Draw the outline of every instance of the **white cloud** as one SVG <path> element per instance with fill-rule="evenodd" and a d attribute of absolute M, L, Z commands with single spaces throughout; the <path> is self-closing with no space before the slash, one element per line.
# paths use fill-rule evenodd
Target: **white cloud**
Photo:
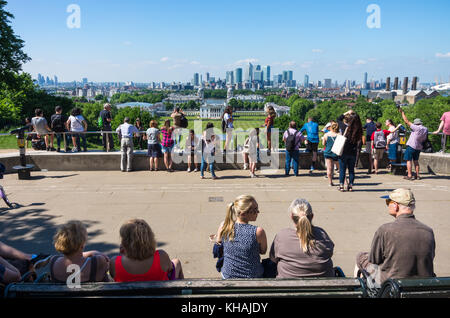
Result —
<path fill-rule="evenodd" d="M 365 60 L 360 59 L 356 61 L 355 64 L 358 65 L 363 65 L 367 64 L 367 61 Z"/>
<path fill-rule="evenodd" d="M 191 61 L 190 64 L 193 65 L 198 65 L 201 63 L 197 61 Z"/>
<path fill-rule="evenodd" d="M 438 58 L 450 58 L 450 52 L 446 53 L 436 53 L 435 57 L 436 56 Z"/>
<path fill-rule="evenodd" d="M 249 58 L 245 59 L 239 60 L 234 63 L 234 65 L 242 65 L 250 63 L 256 63 L 260 60 L 253 58 Z"/>
<path fill-rule="evenodd" d="M 323 53 L 323 50 L 321 49 L 312 49 L 312 52 L 315 53 Z"/>
<path fill-rule="evenodd" d="M 169 59 L 169 57 L 163 57 L 159 60 L 162 62 L 167 62 Z"/>

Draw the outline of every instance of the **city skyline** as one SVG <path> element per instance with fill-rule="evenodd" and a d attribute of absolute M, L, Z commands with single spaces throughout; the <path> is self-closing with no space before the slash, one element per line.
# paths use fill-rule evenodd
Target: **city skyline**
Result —
<path fill-rule="evenodd" d="M 415 1 L 393 3 L 386 1 L 377 1 L 381 9 L 381 29 L 369 29 L 366 25 L 368 3 L 348 0 L 345 4 L 322 0 L 320 5 L 302 1 L 298 3 L 261 1 L 239 2 L 239 6 L 196 1 L 188 4 L 176 0 L 172 6 L 154 1 L 129 1 L 126 6 L 120 1 L 92 2 L 81 0 L 76 2 L 81 9 L 81 29 L 69 29 L 66 25 L 68 1 L 44 0 L 30 3 L 25 8 L 19 0 L 8 1 L 7 9 L 16 16 L 12 23 L 15 31 L 25 42 L 24 50 L 33 59 L 22 68 L 36 79 L 38 73 L 58 76 L 59 82 L 67 82 L 86 77 L 95 82 L 189 82 L 194 73 L 204 74 L 208 72 L 215 78 L 226 79 L 226 72 L 250 64 L 271 65 L 271 76 L 292 69 L 299 84 L 307 74 L 311 83 L 330 78 L 341 83 L 347 80 L 361 81 L 362 73 L 369 72 L 368 82 L 390 76 L 409 77 L 418 76 L 421 82 L 448 81 L 450 74 L 450 36 L 448 32 L 438 32 L 450 28 L 450 24 L 445 14 L 450 5 L 447 1 L 434 1 L 433 5 Z M 270 26 L 262 25 L 254 28 L 248 16 L 270 17 Z M 234 20 L 239 21 L 239 25 L 232 25 Z"/>

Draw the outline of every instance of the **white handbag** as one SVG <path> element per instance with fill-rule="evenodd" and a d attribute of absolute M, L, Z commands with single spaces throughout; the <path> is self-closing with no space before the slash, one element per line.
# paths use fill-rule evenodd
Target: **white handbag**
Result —
<path fill-rule="evenodd" d="M 332 152 L 339 156 L 341 156 L 343 152 L 344 146 L 347 139 L 348 138 L 344 137 L 347 131 L 347 128 L 344 133 L 344 135 L 337 135 L 332 148 L 331 151 Z"/>

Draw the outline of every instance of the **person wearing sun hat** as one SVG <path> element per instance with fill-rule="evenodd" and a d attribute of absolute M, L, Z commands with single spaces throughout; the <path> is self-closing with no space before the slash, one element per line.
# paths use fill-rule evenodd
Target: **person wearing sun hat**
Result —
<path fill-rule="evenodd" d="M 388 208 L 388 213 L 395 218 L 394 222 L 385 224 L 378 228 L 373 238 L 370 253 L 359 253 L 356 258 L 355 277 L 358 271 L 365 273 L 369 287 L 376 288 L 380 288 L 382 283 L 389 278 L 416 278 L 435 277 L 433 266 L 433 262 L 435 255 L 435 242 L 433 230 L 424 224 L 416 220 L 414 213 L 416 201 L 414 195 L 410 189 L 400 188 L 393 191 L 387 196 L 380 197 L 386 200 L 386 204 Z"/>
<path fill-rule="evenodd" d="M 414 164 L 416 173 L 415 179 L 420 180 L 419 172 L 420 168 L 419 163 L 419 159 L 420 153 L 423 148 L 423 144 L 426 140 L 428 135 L 428 130 L 423 124 L 420 118 L 417 118 L 411 123 L 406 116 L 402 108 L 398 109 L 401 113 L 404 121 L 410 128 L 412 132 L 406 144 L 407 146 L 403 159 L 407 162 L 407 176 L 404 177 L 404 179 L 409 180 L 413 180 L 412 173 L 412 163 L 414 160 Z"/>

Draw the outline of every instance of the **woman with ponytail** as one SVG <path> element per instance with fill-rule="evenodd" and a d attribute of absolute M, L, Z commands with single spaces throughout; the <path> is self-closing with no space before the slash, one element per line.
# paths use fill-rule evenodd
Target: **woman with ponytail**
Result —
<path fill-rule="evenodd" d="M 334 244 L 326 232 L 322 229 L 312 225 L 313 213 L 311 205 L 304 199 L 296 199 L 291 204 L 288 210 L 289 216 L 294 225 L 289 228 L 281 230 L 275 237 L 270 250 L 270 259 L 277 264 L 277 278 L 321 277 L 334 277 L 332 257 L 334 248 Z"/>
<path fill-rule="evenodd" d="M 260 254 L 265 254 L 267 249 L 267 240 L 265 232 L 261 227 L 250 225 L 249 222 L 256 221 L 259 211 L 257 202 L 251 195 L 241 195 L 234 200 L 234 202 L 228 204 L 225 220 L 219 227 L 216 237 L 216 244 L 223 244 L 223 250 L 224 262 L 221 271 L 223 279 L 242 278 L 259 278 L 263 277 L 264 269 L 261 263 Z"/>

